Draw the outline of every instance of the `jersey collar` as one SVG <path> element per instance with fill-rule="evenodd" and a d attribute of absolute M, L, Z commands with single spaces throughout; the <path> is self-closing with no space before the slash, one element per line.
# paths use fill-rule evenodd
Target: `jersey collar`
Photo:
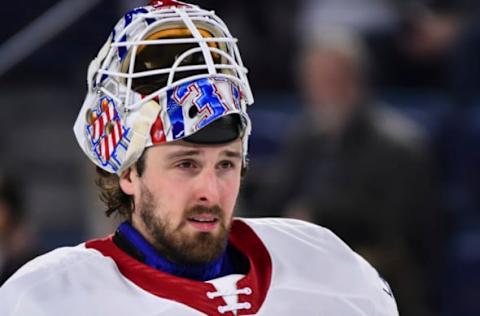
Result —
<path fill-rule="evenodd" d="M 128 221 L 124 221 L 118 228 L 113 238 L 115 244 L 121 248 L 130 255 L 142 262 L 154 268 L 170 274 L 200 281 L 205 281 L 220 277 L 225 275 L 234 273 L 233 265 L 229 259 L 229 255 L 228 251 L 232 248 L 226 247 L 222 254 L 216 259 L 210 262 L 203 264 L 191 265 L 176 263 L 172 262 L 158 252 Z M 129 246 L 126 248 L 122 247 L 125 243 Z M 136 249 L 132 252 L 129 252 L 128 249 Z"/>
<path fill-rule="evenodd" d="M 113 235 L 103 238 L 86 242 L 86 247 L 95 249 L 107 257 L 112 258 L 123 275 L 138 286 L 156 296 L 182 303 L 198 310 L 208 315 L 221 315 L 216 308 L 226 304 L 222 297 L 211 299 L 207 297 L 207 293 L 216 290 L 212 284 L 176 276 L 160 271 L 141 262 L 128 255 L 113 242 Z M 240 294 L 237 302 L 250 302 L 251 308 L 247 310 L 238 310 L 237 315 L 257 314 L 264 301 L 270 285 L 272 272 L 272 260 L 264 244 L 252 229 L 243 221 L 237 219 L 233 221 L 229 239 L 229 243 L 249 259 L 250 267 L 249 272 L 237 282 L 237 288 L 249 287 L 253 290 L 251 295 Z M 223 315 L 233 315 L 231 312 Z"/>

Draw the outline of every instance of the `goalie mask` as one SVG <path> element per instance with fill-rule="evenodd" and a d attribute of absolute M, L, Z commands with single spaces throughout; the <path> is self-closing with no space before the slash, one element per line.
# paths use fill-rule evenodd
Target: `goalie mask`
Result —
<path fill-rule="evenodd" d="M 127 13 L 117 24 L 96 58 L 91 63 L 88 70 L 88 92 L 74 126 L 75 135 L 82 149 L 95 164 L 108 172 L 120 174 L 136 161 L 146 147 L 182 139 L 186 141 L 201 143 L 225 143 L 241 137 L 243 142 L 243 153 L 245 161 L 251 125 L 245 108 L 254 102 L 243 64 L 236 44 L 237 40 L 231 36 L 226 26 L 214 13 L 186 3 L 170 1 L 152 1 L 148 6 L 137 8 Z"/>

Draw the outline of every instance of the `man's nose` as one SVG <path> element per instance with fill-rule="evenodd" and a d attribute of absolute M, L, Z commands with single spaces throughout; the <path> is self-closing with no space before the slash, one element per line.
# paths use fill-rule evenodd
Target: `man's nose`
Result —
<path fill-rule="evenodd" d="M 218 205 L 220 198 L 220 188 L 218 178 L 215 170 L 205 169 L 199 174 L 197 179 L 196 188 L 196 197 L 197 201 L 208 206 Z"/>

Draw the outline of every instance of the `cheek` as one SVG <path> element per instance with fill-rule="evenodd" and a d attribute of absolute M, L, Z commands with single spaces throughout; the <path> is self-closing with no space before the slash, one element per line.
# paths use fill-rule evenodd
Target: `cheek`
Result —
<path fill-rule="evenodd" d="M 233 213 L 238 195 L 239 194 L 240 182 L 240 177 L 237 178 L 231 181 L 227 181 L 224 185 L 222 191 L 222 201 L 223 207 L 226 212 L 230 214 Z"/>
<path fill-rule="evenodd" d="M 188 184 L 184 181 L 176 181 L 171 179 L 168 181 L 156 183 L 156 191 L 157 211 L 163 216 L 168 217 L 171 222 L 175 224 L 183 220 L 183 218 L 185 211 L 191 204 L 192 197 L 188 189 Z"/>

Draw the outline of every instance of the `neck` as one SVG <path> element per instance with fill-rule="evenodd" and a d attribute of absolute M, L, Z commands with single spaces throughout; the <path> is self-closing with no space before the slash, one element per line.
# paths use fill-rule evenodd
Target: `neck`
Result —
<path fill-rule="evenodd" d="M 129 222 L 124 222 L 118 228 L 115 234 L 114 240 L 116 244 L 126 252 L 133 257 L 149 266 L 170 274 L 200 281 L 204 281 L 220 277 L 234 272 L 233 266 L 230 260 L 228 245 L 220 257 L 212 261 L 201 264 L 186 264 L 174 262 L 168 259 L 156 250 Z"/>

